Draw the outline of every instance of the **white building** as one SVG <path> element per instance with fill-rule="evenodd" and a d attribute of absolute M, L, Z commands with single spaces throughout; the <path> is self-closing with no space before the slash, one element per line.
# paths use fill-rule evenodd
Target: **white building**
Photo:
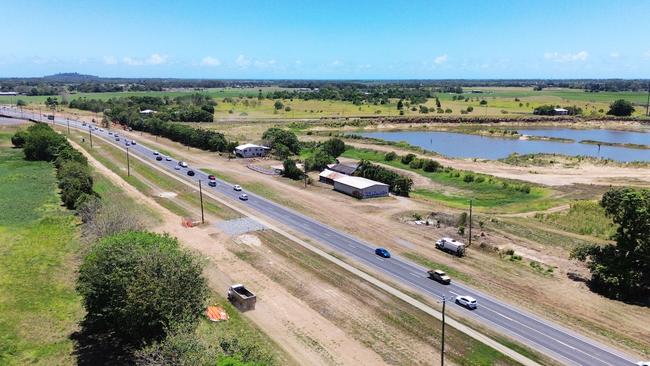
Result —
<path fill-rule="evenodd" d="M 554 114 L 557 115 L 568 115 L 568 110 L 563 108 L 554 108 Z"/>
<path fill-rule="evenodd" d="M 248 143 L 248 144 L 239 145 L 235 149 L 233 153 L 237 156 L 246 158 L 253 157 L 262 157 L 267 155 L 271 148 L 265 146 L 252 144 Z"/>
<path fill-rule="evenodd" d="M 141 114 L 147 115 L 152 114 L 157 112 L 155 111 L 150 109 L 146 109 L 139 112 Z"/>
<path fill-rule="evenodd" d="M 389 186 L 383 183 L 360 177 L 352 176 L 342 175 L 334 179 L 333 180 L 334 190 L 347 194 L 360 199 L 375 197 L 384 197 L 389 195 Z"/>

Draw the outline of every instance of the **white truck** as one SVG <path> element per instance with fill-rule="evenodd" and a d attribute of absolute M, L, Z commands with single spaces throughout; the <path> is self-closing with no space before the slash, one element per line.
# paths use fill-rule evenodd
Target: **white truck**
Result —
<path fill-rule="evenodd" d="M 457 241 L 451 238 L 446 237 L 440 239 L 436 241 L 435 246 L 439 249 L 450 253 L 455 255 L 459 257 L 463 256 L 465 251 L 465 244 Z"/>
<path fill-rule="evenodd" d="M 229 287 L 227 294 L 228 300 L 237 308 L 242 311 L 254 310 L 256 302 L 256 296 L 251 292 L 242 284 L 236 284 Z"/>

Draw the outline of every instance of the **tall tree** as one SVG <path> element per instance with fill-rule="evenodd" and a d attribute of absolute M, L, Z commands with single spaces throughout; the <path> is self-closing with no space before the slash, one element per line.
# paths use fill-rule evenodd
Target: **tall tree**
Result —
<path fill-rule="evenodd" d="M 644 189 L 640 190 L 629 188 L 612 188 L 603 195 L 600 203 L 605 209 L 606 214 L 619 226 L 614 237 L 616 244 L 582 246 L 572 252 L 572 257 L 587 263 L 592 275 L 590 283 L 592 289 L 609 297 L 621 299 L 642 299 L 649 300 L 650 292 L 650 235 L 650 190 Z"/>

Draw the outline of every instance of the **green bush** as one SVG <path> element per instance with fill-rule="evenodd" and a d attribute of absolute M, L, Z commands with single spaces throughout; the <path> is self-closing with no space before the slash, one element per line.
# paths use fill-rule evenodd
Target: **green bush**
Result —
<path fill-rule="evenodd" d="M 427 172 L 435 172 L 441 169 L 442 165 L 438 162 L 434 160 L 430 159 L 427 159 L 423 166 L 423 170 Z"/>
<path fill-rule="evenodd" d="M 463 181 L 467 183 L 470 183 L 474 181 L 474 175 L 469 173 L 466 173 L 463 177 Z"/>
<path fill-rule="evenodd" d="M 28 133 L 25 131 L 18 131 L 12 136 L 11 141 L 14 146 L 18 148 L 22 148 L 25 144 Z"/>
<path fill-rule="evenodd" d="M 392 151 L 385 154 L 384 159 L 386 161 L 393 161 L 398 157 L 396 153 L 393 151 Z"/>
<path fill-rule="evenodd" d="M 164 338 L 169 330 L 181 324 L 189 326 L 195 325 L 203 312 L 208 292 L 206 281 L 202 276 L 202 266 L 197 258 L 188 251 L 180 249 L 177 239 L 166 234 L 162 235 L 148 232 L 126 232 L 104 238 L 94 246 L 84 259 L 79 271 L 77 289 L 82 297 L 87 312 L 87 316 L 120 336 L 125 340 L 137 343 L 160 340 Z"/>
<path fill-rule="evenodd" d="M 410 164 L 412 160 L 416 158 L 416 155 L 411 153 L 408 154 L 401 157 L 401 161 L 402 163 L 407 165 Z"/>
<path fill-rule="evenodd" d="M 413 169 L 420 169 L 423 167 L 424 163 L 425 162 L 421 159 L 414 159 L 409 163 L 409 167 Z"/>

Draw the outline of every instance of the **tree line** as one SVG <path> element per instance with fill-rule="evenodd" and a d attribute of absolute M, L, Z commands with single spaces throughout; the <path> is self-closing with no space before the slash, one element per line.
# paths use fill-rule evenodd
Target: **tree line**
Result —
<path fill-rule="evenodd" d="M 103 100 L 82 98 L 76 98 L 69 102 L 69 107 L 83 110 L 87 110 L 95 112 L 103 112 L 107 117 L 118 121 L 121 123 L 140 117 L 140 111 L 147 110 L 154 110 L 157 118 L 166 121 L 195 122 L 213 122 L 214 107 L 216 106 L 216 102 L 209 96 L 196 93 L 191 95 L 179 96 L 174 98 L 166 96 L 161 97 L 149 96 L 131 96 L 124 98 L 112 98 L 107 100 Z"/>
<path fill-rule="evenodd" d="M 13 145 L 24 150 L 25 160 L 53 162 L 57 171 L 56 175 L 61 198 L 65 206 L 69 209 L 74 209 L 94 195 L 92 175 L 85 156 L 73 148 L 64 136 L 55 132 L 49 125 L 40 123 L 31 126 L 24 131 L 18 131 L 11 139 Z"/>

